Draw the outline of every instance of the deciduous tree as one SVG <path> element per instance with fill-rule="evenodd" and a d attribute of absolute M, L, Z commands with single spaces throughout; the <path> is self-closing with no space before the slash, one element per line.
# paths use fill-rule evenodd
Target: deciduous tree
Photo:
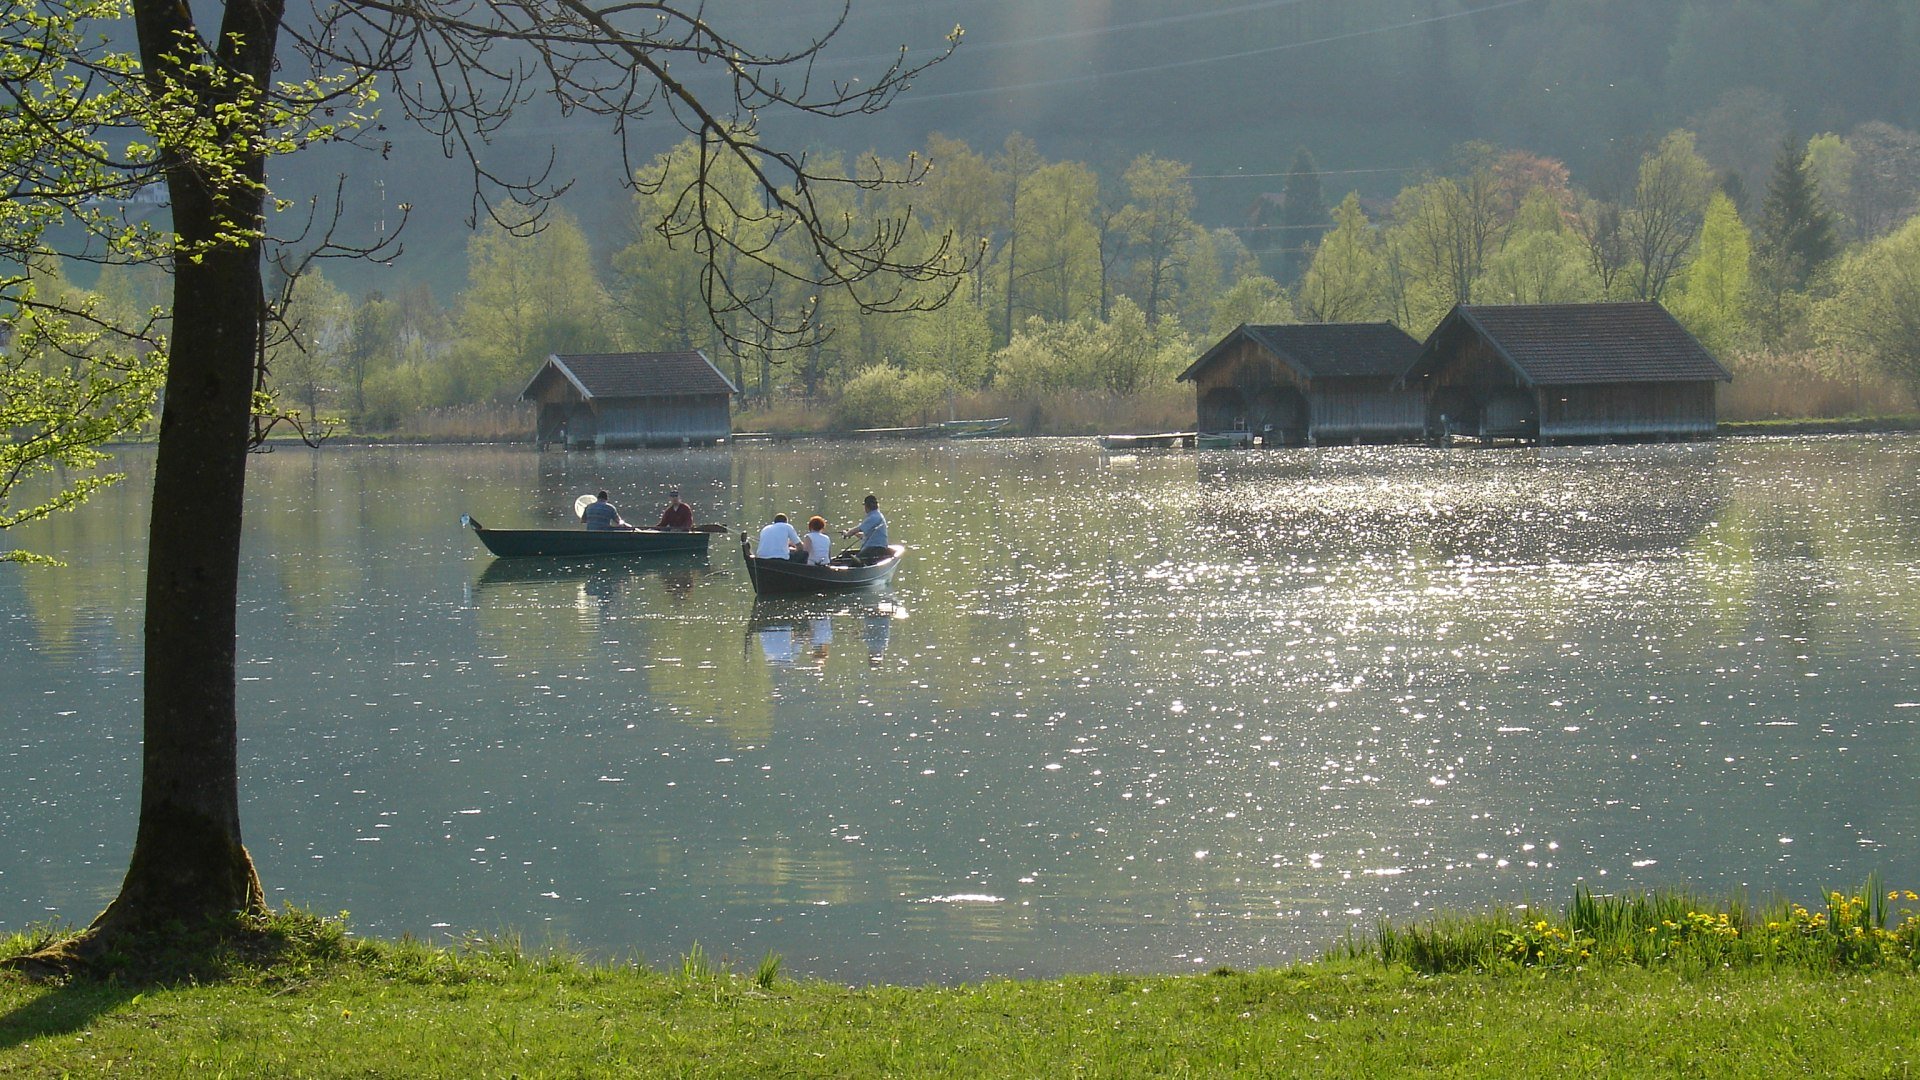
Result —
<path fill-rule="evenodd" d="M 1298 291 L 1295 306 L 1300 318 L 1312 322 L 1344 322 L 1369 321 L 1384 317 L 1382 296 L 1384 264 L 1379 241 L 1362 208 L 1357 193 L 1350 193 L 1333 212 L 1335 228 L 1325 236 L 1314 253 Z"/>
<path fill-rule="evenodd" d="M 1114 220 L 1115 228 L 1126 238 L 1135 257 L 1134 278 L 1140 307 L 1149 326 L 1157 323 L 1174 298 L 1178 270 L 1185 264 L 1192 235 L 1197 227 L 1192 218 L 1194 199 L 1187 164 L 1146 154 L 1135 158 L 1123 177 L 1129 201 Z"/>
<path fill-rule="evenodd" d="M 1724 194 L 1716 193 L 1708 206 L 1696 255 L 1679 276 L 1668 305 L 1676 317 L 1711 351 L 1724 358 L 1746 340 L 1750 294 L 1751 237 L 1732 200 Z"/>
<path fill-rule="evenodd" d="M 1920 215 L 1902 227 L 1847 258 L 1834 270 L 1835 290 L 1832 297 L 1819 306 L 1819 321 L 1825 336 L 1850 350 L 1864 353 L 1920 394 Z"/>
<path fill-rule="evenodd" d="M 1016 315 L 1037 315 L 1054 322 L 1064 322 L 1094 315 L 1100 310 L 1102 273 L 1099 233 L 1095 218 L 1099 180 L 1088 166 L 1077 162 L 1059 162 L 1041 168 L 1031 179 L 1024 260 L 1029 271 Z"/>
<path fill-rule="evenodd" d="M 1285 289 L 1272 279 L 1258 273 L 1249 273 L 1240 277 L 1213 305 L 1208 331 L 1209 341 L 1217 341 L 1240 325 L 1266 325 L 1294 322 L 1294 310 Z"/>
<path fill-rule="evenodd" d="M 346 139 L 375 85 L 389 73 L 411 72 L 386 84 L 400 111 L 427 124 L 445 149 L 472 164 L 471 214 L 537 230 L 538 210 L 563 181 L 545 171 L 516 177 L 480 151 L 485 139 L 540 88 L 570 113 L 604 119 L 623 144 L 642 118 L 657 111 L 695 136 L 692 163 L 675 194 L 686 210 L 658 221 L 662 233 L 713 259 L 735 254 L 768 275 L 847 293 L 867 308 L 926 308 L 942 297 L 910 288 L 953 272 L 919 256 L 902 257 L 898 223 L 823 218 L 817 193 L 854 180 L 819 173 L 801 151 L 787 152 L 760 139 L 756 124 L 786 112 L 842 117 L 884 108 L 918 69 L 903 56 L 867 80 L 819 80 L 808 76 L 833 23 L 814 40 L 767 51 L 690 5 L 589 0 L 430 1 L 398 5 L 362 0 L 318 1 L 289 19 L 285 0 L 131 0 L 140 60 L 137 90 L 166 110 L 150 131 L 172 210 L 173 320 L 166 398 L 155 462 L 146 603 L 141 807 L 133 852 L 119 894 L 79 940 L 45 961 L 88 955 L 127 933 L 261 908 L 264 897 L 240 830 L 235 685 L 235 606 L 244 483 L 267 305 L 260 272 L 267 243 L 268 162 L 314 142 Z M 770 239 L 745 241 L 714 226 L 724 207 L 707 179 L 722 161 L 741 163 L 756 178 L 757 204 L 723 209 L 768 223 Z M 756 305 L 767 296 L 765 277 L 712 274 L 702 279 L 709 311 L 755 313 L 768 330 L 804 331 Z M 788 237 L 805 246 L 812 258 L 798 265 L 775 256 Z M 345 252 L 323 221 L 313 252 Z M 133 73 L 96 67 L 88 72 L 106 83 Z M 640 176 L 634 183 L 664 191 L 673 178 Z"/>
<path fill-rule="evenodd" d="M 460 344 L 450 368 L 444 405 L 477 400 L 506 400 L 524 386 L 548 354 L 605 352 L 616 343 L 609 298 L 596 276 L 592 251 L 576 220 L 564 212 L 550 213 L 537 233 L 525 236 L 499 224 L 482 230 L 468 241 L 468 288 L 457 303 L 454 326 Z"/>
<path fill-rule="evenodd" d="M 1694 148 L 1694 135 L 1683 130 L 1670 133 L 1640 165 L 1632 195 L 1632 204 L 1621 216 L 1621 235 L 1631 261 L 1632 295 L 1637 299 L 1658 301 L 1690 254 L 1714 188 L 1713 170 Z"/>
<path fill-rule="evenodd" d="M 100 471 L 103 444 L 147 423 L 161 372 L 157 348 L 161 326 L 155 313 L 132 297 L 100 297 L 72 287 L 65 280 L 49 232 L 79 234 L 85 245 L 71 255 L 116 267 L 152 259 L 161 238 L 119 216 L 113 207 L 142 188 L 151 154 L 137 134 L 157 111 L 125 78 L 133 58 L 100 45 L 96 24 L 124 16 L 121 0 L 27 0 L 9 5 L 0 17 L 0 204 L 0 531 L 77 506 L 93 491 L 120 478 Z M 46 478 L 57 470 L 53 484 L 22 507 L 11 502 L 23 481 Z M 43 561 L 23 548 L 0 551 L 0 562 Z"/>
<path fill-rule="evenodd" d="M 1484 302 L 1537 304 L 1579 302 L 1598 298 L 1600 287 L 1591 270 L 1585 246 L 1566 224 L 1559 199 L 1546 188 L 1537 188 L 1526 197 L 1499 251 L 1487 259 L 1481 282 L 1475 288 L 1475 294 Z"/>
<path fill-rule="evenodd" d="M 1851 194 L 1845 209 L 1860 238 L 1870 240 L 1888 233 L 1920 208 L 1920 134 L 1877 121 L 1859 125 L 1848 135 L 1847 144 L 1855 156 Z"/>

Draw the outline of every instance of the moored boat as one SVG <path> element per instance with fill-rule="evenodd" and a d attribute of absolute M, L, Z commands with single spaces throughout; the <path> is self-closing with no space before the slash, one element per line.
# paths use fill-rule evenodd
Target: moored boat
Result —
<path fill-rule="evenodd" d="M 1012 418 L 1004 417 L 992 418 L 952 420 L 941 423 L 941 428 L 948 437 L 954 439 L 965 439 L 986 437 L 1005 433 L 1010 427 Z"/>
<path fill-rule="evenodd" d="M 1106 451 L 1135 451 L 1145 449 L 1192 448 L 1196 436 L 1196 432 L 1166 432 L 1151 434 L 1107 434 L 1099 437 L 1100 446 Z"/>
<path fill-rule="evenodd" d="M 644 528 L 628 530 L 606 529 L 490 529 L 464 513 L 460 522 L 473 530 L 487 549 L 496 557 L 563 557 L 570 558 L 612 555 L 641 555 L 675 553 L 707 553 L 712 532 L 723 531 L 722 526 L 708 526 L 689 531 Z"/>
<path fill-rule="evenodd" d="M 1252 432 L 1243 431 L 1199 432 L 1195 438 L 1195 446 L 1199 449 L 1227 449 L 1249 447 L 1253 442 Z"/>
<path fill-rule="evenodd" d="M 756 593 L 761 595 L 817 592 L 853 588 L 884 583 L 891 578 L 906 550 L 903 545 L 889 545 L 887 556 L 870 562 L 859 560 L 857 556 L 842 555 L 825 565 L 812 565 L 787 559 L 761 559 L 753 554 L 751 539 L 743 536 L 741 548 L 749 579 Z"/>

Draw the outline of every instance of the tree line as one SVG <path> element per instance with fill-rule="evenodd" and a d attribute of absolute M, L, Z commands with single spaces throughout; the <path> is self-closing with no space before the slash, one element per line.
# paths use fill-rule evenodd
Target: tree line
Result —
<path fill-rule="evenodd" d="M 942 419 L 961 406 L 1021 412 L 1030 429 L 1060 431 L 1090 398 L 1109 408 L 1174 388 L 1174 375 L 1239 323 L 1389 321 L 1422 338 L 1454 303 L 1661 302 L 1737 374 L 1769 379 L 1866 381 L 1870 398 L 1834 407 L 1902 408 L 1920 383 L 1920 135 L 1882 122 L 1777 144 L 1766 184 L 1753 187 L 1703 153 L 1693 132 L 1679 128 L 1648 147 L 1623 177 L 1582 188 L 1558 159 L 1471 142 L 1388 198 L 1350 192 L 1329 208 L 1312 154 L 1297 151 L 1283 187 L 1236 228 L 1197 222 L 1190 166 L 1148 153 L 1113 178 L 1081 162 L 1049 160 L 1017 133 L 990 154 L 936 133 L 906 159 L 823 163 L 852 176 L 918 174 L 916 183 L 867 189 L 851 183 L 825 194 L 824 215 L 843 222 L 899 221 L 901 257 L 945 265 L 944 275 L 904 283 L 882 308 L 812 287 L 805 237 L 774 237 L 743 166 L 722 160 L 709 181 L 726 197 L 694 209 L 673 196 L 696 156 L 685 143 L 646 166 L 669 183 L 635 192 L 628 220 L 611 245 L 596 247 L 578 220 L 556 211 L 531 230 L 514 220 L 487 222 L 466 244 L 467 288 L 444 303 L 427 285 L 351 298 L 317 269 L 273 276 L 285 313 L 266 355 L 267 385 L 286 414 L 360 433 L 409 432 L 430 411 L 510 403 L 549 353 L 703 349 L 744 392 L 744 407 L 812 426 L 884 426 Z M 86 291 L 47 271 L 39 290 L 96 307 L 111 326 L 164 320 L 165 279 L 151 267 L 108 265 Z M 676 231 L 703 212 L 743 250 L 721 268 L 732 292 L 712 304 L 712 259 Z"/>
<path fill-rule="evenodd" d="M 1628 176 L 1606 188 L 1576 186 L 1564 162 L 1524 151 L 1470 143 L 1387 199 L 1350 192 L 1329 209 L 1310 153 L 1298 153 L 1275 210 L 1238 229 L 1196 222 L 1189 165 L 1144 153 L 1113 179 L 1080 162 L 1049 160 L 1017 133 L 991 154 L 937 134 L 905 161 L 856 161 L 847 171 L 923 170 L 912 186 L 834 192 L 827 216 L 850 222 L 888 216 L 903 223 L 902 251 L 948 265 L 952 278 L 907 283 L 892 310 L 866 310 L 807 286 L 806 245 L 755 240 L 752 215 L 736 212 L 723 223 L 747 248 L 791 269 L 728 267 L 736 294 L 710 318 L 707 256 L 671 235 L 674 215 L 690 211 L 657 194 L 636 193 L 629 227 L 610 251 L 599 252 L 576 220 L 556 213 L 530 236 L 495 223 L 467 242 L 467 289 L 443 304 L 426 286 L 350 299 L 315 271 L 289 283 L 291 335 L 269 355 L 270 383 L 288 408 L 371 431 L 404 430 L 422 410 L 511 401 L 549 353 L 702 349 L 742 388 L 747 409 L 781 407 L 821 425 L 889 425 L 943 417 L 956 400 L 1027 403 L 1034 426 L 1048 428 L 1047 405 L 1089 395 L 1120 401 L 1172 387 L 1175 374 L 1239 323 L 1389 321 L 1422 338 L 1454 303 L 1661 302 L 1733 369 L 1775 378 L 1782 356 L 1806 369 L 1869 372 L 1894 395 L 1920 385 L 1920 134 L 1878 123 L 1778 144 L 1766 184 L 1752 189 L 1703 154 L 1692 131 L 1675 130 L 1645 150 Z M 745 177 L 720 177 L 715 183 L 751 207 Z M 683 145 L 650 166 L 667 172 L 689 156 Z M 808 325 L 804 336 L 774 324 Z"/>

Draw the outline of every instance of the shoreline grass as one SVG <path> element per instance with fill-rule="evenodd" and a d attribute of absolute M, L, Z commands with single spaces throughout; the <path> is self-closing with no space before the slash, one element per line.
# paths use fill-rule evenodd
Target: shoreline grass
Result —
<path fill-rule="evenodd" d="M 694 949 L 670 970 L 526 951 L 513 938 L 473 938 L 455 948 L 353 939 L 341 922 L 289 910 L 218 937 L 230 946 L 135 950 L 104 975 L 48 983 L 0 973 L 0 1075 L 423 1076 L 1346 1076 L 1437 1072 L 1456 1075 L 1909 1075 L 1920 1071 L 1920 978 L 1915 978 L 1916 900 L 1873 882 L 1815 905 L 1705 903 L 1682 894 L 1575 898 L 1564 913 L 1506 912 L 1379 929 L 1374 939 L 1346 941 L 1321 960 L 1270 970 L 1170 976 L 1092 975 L 943 987 L 848 986 L 782 977 L 775 956 L 739 973 Z M 45 932 L 0 938 L 0 956 L 15 957 L 47 939 Z"/>

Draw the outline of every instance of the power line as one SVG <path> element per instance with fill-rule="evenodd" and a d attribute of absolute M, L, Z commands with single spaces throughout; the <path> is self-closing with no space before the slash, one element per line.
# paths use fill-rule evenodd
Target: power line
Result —
<path fill-rule="evenodd" d="M 1416 172 L 1426 166 L 1306 170 L 1301 171 L 1248 173 L 1242 172 L 1211 174 L 1189 174 L 1186 180 L 1259 178 L 1289 178 L 1299 176 L 1326 176 Z"/>
<path fill-rule="evenodd" d="M 1196 12 L 1188 12 L 1045 34 L 1010 40 L 986 42 L 965 42 L 959 55 L 970 56 L 980 53 L 1098 37 L 1144 29 L 1154 29 L 1184 23 L 1298 6 L 1319 0 L 1262 0 L 1235 7 Z M 897 53 L 821 60 L 821 66 L 890 61 L 897 58 Z"/>
<path fill-rule="evenodd" d="M 1432 24 L 1538 2 L 1540 0 L 1503 0 L 1481 7 L 1307 40 L 1138 67 L 1008 85 L 924 94 L 905 94 L 893 101 L 889 107 L 897 108 L 935 101 L 1079 84 L 1115 77 L 1140 75 L 1241 59 L 1318 46 Z"/>

